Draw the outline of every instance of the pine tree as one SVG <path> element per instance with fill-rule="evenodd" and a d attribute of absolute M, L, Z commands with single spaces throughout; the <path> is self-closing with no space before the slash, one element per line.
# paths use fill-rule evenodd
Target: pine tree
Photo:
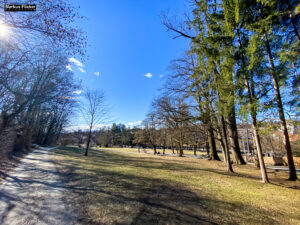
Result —
<path fill-rule="evenodd" d="M 245 23 L 243 15 L 244 13 L 243 11 L 244 7 L 243 2 L 228 0 L 224 0 L 223 3 L 224 12 L 226 24 L 226 28 L 229 34 L 235 39 L 237 44 L 234 46 L 236 50 L 235 57 L 235 61 L 237 68 L 237 75 L 238 85 L 240 90 L 238 98 L 246 98 L 246 107 L 242 106 L 241 108 L 250 111 L 255 142 L 256 149 L 257 149 L 256 153 L 258 157 L 259 162 L 259 166 L 261 170 L 262 180 L 264 183 L 268 183 L 268 178 L 264 162 L 263 157 L 259 133 L 258 132 L 257 113 L 258 103 L 258 99 L 255 92 L 254 79 L 253 77 L 254 71 L 253 61 L 252 65 L 251 69 L 248 64 L 252 62 L 247 58 L 246 53 L 247 46 L 249 43 L 249 34 L 243 25 Z M 246 89 L 246 97 L 243 96 L 243 90 Z M 251 59 L 253 60 L 253 58 L 257 61 L 259 57 L 252 57 Z M 258 39 L 253 38 L 252 41 L 253 42 Z"/>
<path fill-rule="evenodd" d="M 268 67 L 272 81 L 275 99 L 281 126 L 283 131 L 285 151 L 286 149 L 289 168 L 289 180 L 296 180 L 297 176 L 293 159 L 292 151 L 288 133 L 283 104 L 280 88 L 285 80 L 287 80 L 289 74 L 283 74 L 282 71 L 287 71 L 282 68 L 287 68 L 286 62 L 280 59 L 279 55 L 286 45 L 285 44 L 286 38 L 284 38 L 285 33 L 283 28 L 283 24 L 278 20 L 286 13 L 283 9 L 286 4 L 282 1 L 271 1 L 262 0 L 260 1 L 244 1 L 247 6 L 249 15 L 248 27 L 254 34 L 259 36 L 263 41 L 265 56 L 268 60 Z M 297 30 L 294 30 L 296 35 Z M 299 39 L 298 44 L 299 46 Z"/>

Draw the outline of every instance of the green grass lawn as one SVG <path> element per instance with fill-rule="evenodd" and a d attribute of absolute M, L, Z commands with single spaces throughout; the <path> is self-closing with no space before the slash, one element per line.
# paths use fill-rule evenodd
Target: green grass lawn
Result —
<path fill-rule="evenodd" d="M 232 175 L 227 174 L 225 164 L 221 162 L 214 162 L 202 159 L 172 157 L 164 156 L 164 157 L 127 151 L 91 149 L 87 158 L 83 156 L 84 151 L 78 148 L 62 147 L 51 151 L 51 156 L 71 191 L 66 200 L 71 202 L 77 210 L 82 224 L 300 224 L 300 182 L 292 182 L 285 180 L 289 175 L 284 172 L 269 173 L 272 184 L 261 184 L 260 179 L 260 172 L 250 166 L 233 166 L 236 174 Z"/>

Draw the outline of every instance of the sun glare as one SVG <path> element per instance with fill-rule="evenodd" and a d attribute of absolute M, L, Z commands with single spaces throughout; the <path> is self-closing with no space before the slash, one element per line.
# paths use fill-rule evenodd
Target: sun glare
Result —
<path fill-rule="evenodd" d="M 10 31 L 10 30 L 9 26 L 4 23 L 1 21 L 0 22 L 0 38 L 5 38 L 9 37 Z"/>

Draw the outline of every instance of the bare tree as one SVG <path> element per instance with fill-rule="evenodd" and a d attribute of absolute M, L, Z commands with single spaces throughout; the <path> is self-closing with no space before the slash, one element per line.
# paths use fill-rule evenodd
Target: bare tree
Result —
<path fill-rule="evenodd" d="M 87 37 L 83 31 L 77 27 L 71 26 L 75 21 L 83 17 L 79 15 L 77 7 L 65 0 L 53 0 L 49 1 L 41 0 L 33 1 L 37 6 L 37 10 L 35 13 L 21 12 L 16 13 L 12 12 L 6 12 L 3 10 L 0 11 L 0 20 L 9 31 L 9 42 L 13 41 L 16 46 L 24 50 L 25 49 L 29 50 L 37 46 L 53 44 L 58 48 L 66 50 L 64 51 L 71 55 L 84 55 Z M 0 0 L 0 5 L 3 6 L 8 2 L 5 0 Z"/>
<path fill-rule="evenodd" d="M 155 100 L 152 104 L 153 112 L 159 120 L 160 122 L 165 124 L 166 128 L 172 128 L 174 136 L 173 137 L 179 149 L 179 157 L 183 156 L 183 145 L 187 136 L 187 128 L 189 123 L 192 118 L 190 114 L 188 105 L 181 99 L 177 98 L 172 98 L 168 96 L 164 96 Z"/>
<path fill-rule="evenodd" d="M 17 13 L 0 11 L 0 23 L 6 32 L 1 31 L 0 72 L 0 135 L 6 140 L 6 130 L 11 130 L 18 133 L 18 139 L 13 136 L 7 139 L 13 139 L 16 149 L 29 148 L 32 141 L 43 144 L 57 141 L 63 128 L 66 124 L 71 111 L 71 107 L 75 89 L 71 72 L 66 70 L 67 60 L 67 56 L 71 55 L 84 56 L 86 41 L 86 36 L 82 30 L 72 25 L 74 21 L 81 18 L 76 7 L 64 0 L 56 0 L 50 1 L 38 0 L 33 3 L 37 4 L 37 11 L 34 13 L 21 12 Z M 0 4 L 3 5 L 8 2 L 4 0 L 0 0 Z M 0 146 L 0 150 L 4 149 Z"/>
<path fill-rule="evenodd" d="M 134 144 L 138 145 L 138 152 L 140 152 L 140 149 L 141 145 L 145 144 L 147 141 L 145 133 L 145 130 L 144 129 L 140 129 L 136 131 L 135 130 L 133 141 Z"/>
<path fill-rule="evenodd" d="M 84 155 L 88 157 L 88 152 L 92 135 L 92 131 L 95 125 L 104 122 L 109 109 L 108 110 L 108 106 L 105 102 L 105 95 L 103 91 L 96 90 L 92 91 L 91 90 L 87 90 L 84 94 L 84 98 L 86 102 L 85 101 L 83 105 L 81 108 L 82 115 L 85 119 L 87 123 L 89 128 L 87 141 L 86 150 Z"/>
<path fill-rule="evenodd" d="M 157 153 L 157 147 L 159 144 L 158 123 L 156 115 L 154 112 L 149 112 L 151 113 L 148 113 L 146 118 L 143 122 L 144 128 L 144 132 L 145 138 L 147 142 L 146 143 L 151 145 L 153 149 L 154 155 L 158 154 Z"/>

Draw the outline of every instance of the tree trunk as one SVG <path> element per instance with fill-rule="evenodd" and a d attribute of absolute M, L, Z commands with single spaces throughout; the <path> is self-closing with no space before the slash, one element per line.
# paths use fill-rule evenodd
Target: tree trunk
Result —
<path fill-rule="evenodd" d="M 226 158 L 225 159 L 227 166 L 228 171 L 229 173 L 233 173 L 234 172 L 230 161 L 230 155 L 228 141 L 226 127 L 225 120 L 223 116 L 221 117 L 222 125 L 223 134 L 225 146 L 225 154 Z"/>
<path fill-rule="evenodd" d="M 234 106 L 233 105 L 232 111 L 228 118 L 229 130 L 229 136 L 231 144 L 231 148 L 235 159 L 237 164 L 241 164 L 242 165 L 247 164 L 242 156 L 239 144 L 238 137 L 237 127 L 236 122 L 236 118 Z"/>
<path fill-rule="evenodd" d="M 10 127 L 9 126 L 9 121 L 10 123 L 9 117 L 7 113 L 3 111 L 1 115 L 1 120 L 0 135 L 6 130 L 6 128 Z"/>
<path fill-rule="evenodd" d="M 222 151 L 224 162 L 226 162 L 226 153 L 224 141 L 223 135 L 223 131 L 222 126 L 220 129 L 218 126 L 218 132 L 217 136 L 218 134 L 218 139 L 216 139 L 220 142 L 222 150 Z"/>
<path fill-rule="evenodd" d="M 43 144 L 44 145 L 48 144 L 48 140 L 51 132 L 55 123 L 55 119 L 53 119 L 50 123 L 49 128 L 48 126 L 47 132 L 44 139 Z"/>
<path fill-rule="evenodd" d="M 1 117 L 1 130 L 7 127 L 8 121 L 8 116 L 6 112 L 2 112 Z"/>
<path fill-rule="evenodd" d="M 296 36 L 297 37 L 299 42 L 300 42 L 300 37 L 297 26 L 297 23 L 294 16 L 292 12 L 291 11 L 290 16 L 291 22 L 294 29 L 294 32 Z"/>
<path fill-rule="evenodd" d="M 260 137 L 258 133 L 257 121 L 256 112 L 253 103 L 253 99 L 254 95 L 253 91 L 251 91 L 248 79 L 246 79 L 246 86 L 249 100 L 250 104 L 250 111 L 252 122 L 252 127 L 254 135 L 255 143 L 256 150 L 255 155 L 257 154 L 259 165 L 261 171 L 262 181 L 263 183 L 267 183 L 269 182 L 266 169 L 265 166 L 261 145 Z M 248 132 L 247 134 L 247 140 L 248 138 Z M 253 83 L 252 86 L 254 85 Z"/>
<path fill-rule="evenodd" d="M 261 169 L 262 181 L 263 183 L 267 183 L 269 182 L 265 165 L 261 146 L 260 137 L 257 131 L 257 122 L 256 113 L 255 109 L 253 105 L 253 94 L 251 91 L 248 80 L 246 78 L 246 84 L 248 95 L 249 100 L 250 102 L 250 106 L 252 122 L 252 130 L 253 128 L 255 142 L 257 153 L 259 163 L 260 171 Z M 247 134 L 247 138 L 248 140 L 248 136 Z"/>
<path fill-rule="evenodd" d="M 42 135 L 43 137 L 42 130 L 43 126 L 41 125 L 39 125 L 38 133 L 37 136 L 36 140 L 37 144 L 42 144 L 43 140 L 43 139 Z"/>
<path fill-rule="evenodd" d="M 179 157 L 183 157 L 183 150 L 181 146 L 180 145 L 179 152 Z"/>
<path fill-rule="evenodd" d="M 214 133 L 212 127 L 209 127 L 208 131 L 209 135 L 209 142 L 211 150 L 210 153 L 210 159 L 212 160 L 216 160 L 220 161 L 220 159 L 217 153 L 216 145 L 215 140 Z"/>
<path fill-rule="evenodd" d="M 92 126 L 90 126 L 88 138 L 87 142 L 86 149 L 84 156 L 88 156 L 88 152 L 91 138 Z"/>
<path fill-rule="evenodd" d="M 292 151 L 289 138 L 288 131 L 285 118 L 280 91 L 280 88 L 278 82 L 277 76 L 275 70 L 274 62 L 267 34 L 264 30 L 264 36 L 269 63 L 271 68 L 271 72 L 273 84 L 273 86 L 275 93 L 277 104 L 279 116 L 280 119 L 284 137 L 284 145 L 287 153 L 287 157 L 289 169 L 289 180 L 297 180 L 297 176 L 295 167 L 293 157 Z"/>
<path fill-rule="evenodd" d="M 63 123 L 61 123 L 58 130 L 57 135 L 55 140 L 57 144 L 58 139 L 59 140 L 60 139 L 62 130 L 63 128 Z"/>
<path fill-rule="evenodd" d="M 179 151 L 179 157 L 182 157 L 183 155 L 183 143 L 182 138 L 183 140 L 182 136 L 182 132 L 180 129 L 180 136 Z"/>
<path fill-rule="evenodd" d="M 262 152 L 260 139 L 259 135 L 257 131 L 257 116 L 256 118 L 257 113 L 253 101 L 255 97 L 254 88 L 253 77 L 251 73 L 249 77 L 247 71 L 243 71 L 245 72 L 244 80 L 245 78 L 245 84 L 247 91 L 247 96 L 249 100 L 250 106 L 250 112 L 252 120 L 252 126 L 254 134 L 255 143 L 259 162 L 259 166 L 261 171 L 262 181 L 263 183 L 267 183 L 269 182 L 265 165 Z M 237 29 L 237 32 L 239 45 L 240 51 L 242 47 L 242 45 L 240 37 L 239 29 Z M 244 70 L 247 69 L 246 68 L 245 61 L 245 57 L 242 53 L 242 62 Z M 251 82 L 251 86 L 250 88 L 249 79 L 250 78 Z M 248 131 L 247 133 L 247 143 L 248 141 Z"/>
<path fill-rule="evenodd" d="M 257 129 L 256 120 L 251 119 L 254 121 L 252 121 L 253 129 L 256 145 L 257 152 L 258 156 L 260 171 L 261 169 L 262 181 L 263 183 L 267 183 L 269 182 L 265 165 L 262 152 L 260 140 L 259 133 L 258 135 Z"/>
<path fill-rule="evenodd" d="M 259 168 L 260 168 L 258 156 L 256 144 L 255 145 L 256 141 L 254 136 L 253 134 L 254 139 L 251 141 L 253 141 L 254 149 L 254 154 L 253 159 L 254 163 L 254 167 Z"/>
<path fill-rule="evenodd" d="M 183 154 L 182 146 L 179 142 L 178 147 L 177 153 L 180 158 L 181 156 L 182 158 Z M 178 152 L 179 149 L 179 154 Z"/>
<path fill-rule="evenodd" d="M 195 145 L 193 146 L 194 156 L 197 156 L 196 150 L 197 152 L 197 146 Z"/>
<path fill-rule="evenodd" d="M 220 140 L 222 150 L 224 161 L 225 163 L 226 161 L 226 152 L 225 145 L 223 140 Z M 222 138 L 222 137 L 221 136 L 221 138 Z"/>
<path fill-rule="evenodd" d="M 207 140 L 205 144 L 207 155 L 209 158 L 210 156 L 210 148 L 209 143 Z"/>
<path fill-rule="evenodd" d="M 153 145 L 154 155 L 156 155 L 157 154 L 156 145 Z"/>
<path fill-rule="evenodd" d="M 256 98 L 254 99 L 257 100 L 255 93 L 255 87 L 253 78 L 253 74 L 250 73 L 250 92 L 252 93 L 251 96 Z M 256 143 L 255 139 L 253 142 L 255 146 L 254 151 L 254 164 L 258 169 L 259 167 L 259 162 L 257 148 L 255 143 Z M 257 113 L 255 109 L 254 109 L 251 111 L 255 113 L 254 116 L 256 122 L 257 120 Z M 258 137 L 259 143 L 261 143 L 260 141 L 260 137 Z M 257 125 L 255 121 L 255 123 L 255 128 Z M 252 106 L 252 103 L 251 104 Z"/>
<path fill-rule="evenodd" d="M 23 134 L 23 138 L 22 149 L 26 148 L 24 149 L 29 150 L 31 146 L 32 142 L 32 129 L 31 127 L 27 127 L 26 126 L 25 131 Z"/>

